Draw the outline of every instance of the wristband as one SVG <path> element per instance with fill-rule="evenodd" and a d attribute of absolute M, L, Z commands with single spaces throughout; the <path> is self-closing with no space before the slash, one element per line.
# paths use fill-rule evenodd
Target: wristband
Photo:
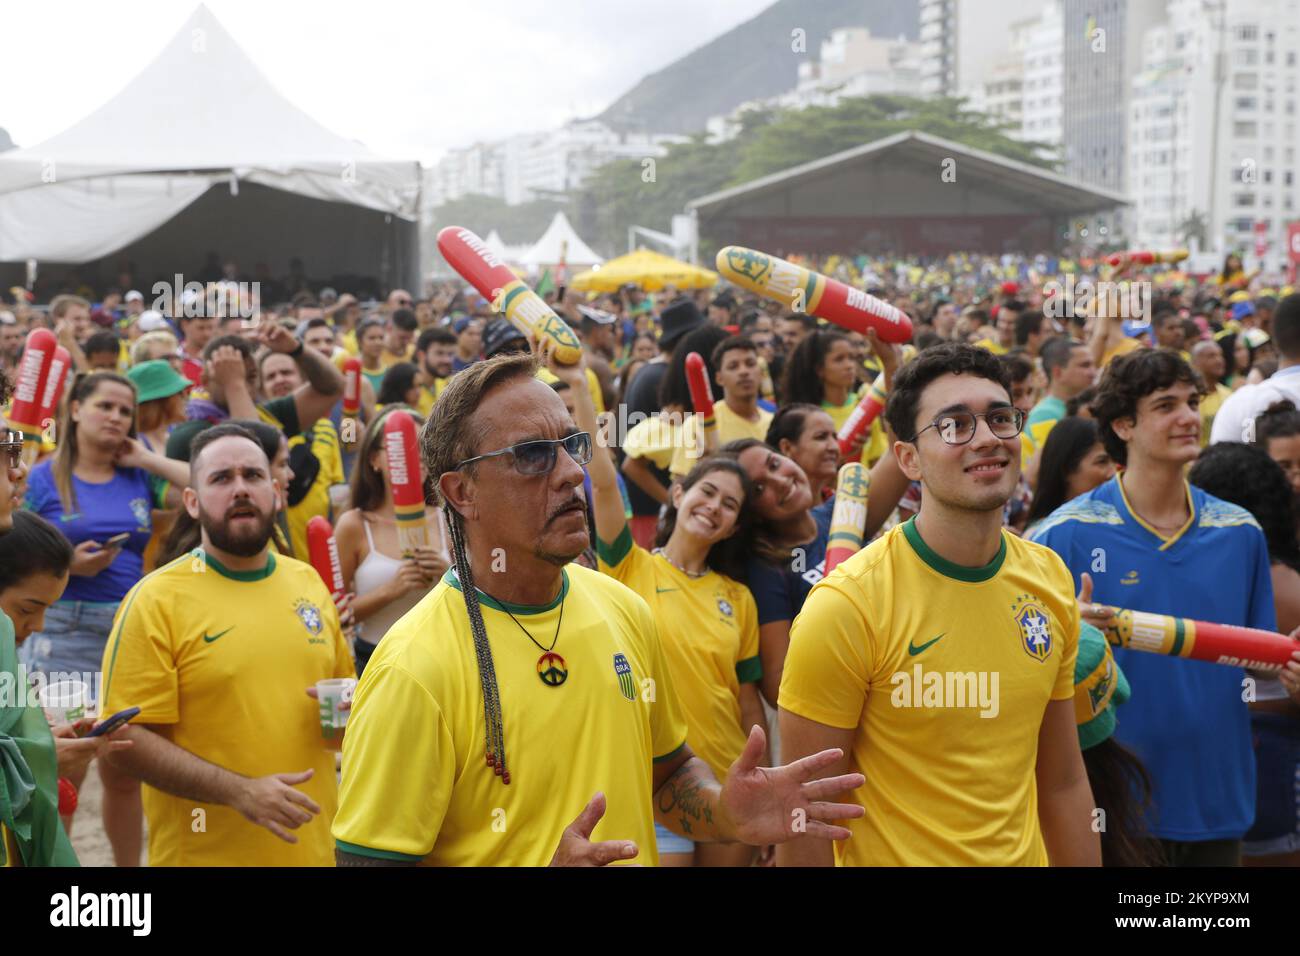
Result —
<path fill-rule="evenodd" d="M 305 346 L 303 342 L 299 341 L 295 349 L 286 354 L 295 360 L 299 359 L 303 354 L 305 350 Z"/>

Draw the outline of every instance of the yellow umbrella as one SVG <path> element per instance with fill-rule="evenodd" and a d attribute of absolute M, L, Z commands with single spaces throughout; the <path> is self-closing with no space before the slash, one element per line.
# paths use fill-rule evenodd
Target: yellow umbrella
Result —
<path fill-rule="evenodd" d="M 648 292 L 658 291 L 669 285 L 682 289 L 710 288 L 718 282 L 718 275 L 714 272 L 676 260 L 666 255 L 646 249 L 641 249 L 611 260 L 598 268 L 582 272 L 572 278 L 568 286 L 578 291 L 597 292 L 616 292 L 621 286 L 631 283 Z"/>

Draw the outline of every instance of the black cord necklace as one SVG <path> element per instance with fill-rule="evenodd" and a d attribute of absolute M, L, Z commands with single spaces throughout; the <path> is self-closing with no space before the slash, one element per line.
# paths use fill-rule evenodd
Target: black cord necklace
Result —
<path fill-rule="evenodd" d="M 539 679 L 548 687 L 558 687 L 564 684 L 568 676 L 567 664 L 561 655 L 554 652 L 562 625 L 564 605 L 567 598 L 567 592 L 561 600 L 559 617 L 555 634 L 550 647 L 543 647 L 532 635 L 502 603 L 498 602 L 514 622 L 543 653 L 539 658 L 536 666 Z"/>

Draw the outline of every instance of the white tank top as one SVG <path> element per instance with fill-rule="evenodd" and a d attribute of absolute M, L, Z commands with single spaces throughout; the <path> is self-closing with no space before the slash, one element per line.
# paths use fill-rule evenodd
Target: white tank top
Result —
<path fill-rule="evenodd" d="M 378 552 L 373 539 L 369 521 L 362 517 L 369 550 L 368 554 L 354 572 L 355 595 L 360 596 L 383 586 L 397 575 L 403 562 Z M 370 644 L 377 645 L 390 627 L 417 603 L 425 594 L 417 589 L 382 607 L 360 623 L 360 638 Z"/>

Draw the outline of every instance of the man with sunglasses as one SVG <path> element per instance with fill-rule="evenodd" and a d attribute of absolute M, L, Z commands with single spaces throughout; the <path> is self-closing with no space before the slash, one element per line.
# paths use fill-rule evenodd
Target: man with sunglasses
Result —
<path fill-rule="evenodd" d="M 656 863 L 655 821 L 697 841 L 766 844 L 786 840 L 800 827 L 816 838 L 846 838 L 849 831 L 826 822 L 862 812 L 830 800 L 863 780 L 857 775 L 807 782 L 839 754 L 832 751 L 788 767 L 757 768 L 765 737 L 756 730 L 722 787 L 685 742 L 686 731 L 647 602 L 611 578 L 573 563 L 589 544 L 583 468 L 593 454 L 591 435 L 577 430 L 559 395 L 539 379 L 532 355 L 512 353 L 485 360 L 451 378 L 421 435 L 421 456 L 444 509 L 455 563 L 438 585 L 388 631 L 366 668 L 355 695 L 344 745 L 340 808 L 333 830 L 340 865 L 600 865 L 631 860 Z"/>
<path fill-rule="evenodd" d="M 867 781 L 853 796 L 867 812 L 849 824 L 854 840 L 834 846 L 835 865 L 1100 865 L 1100 841 L 1091 828 L 1094 804 L 1077 741 L 1072 693 L 1080 619 L 1069 573 L 1057 556 L 1002 529 L 1002 508 L 1017 484 L 1023 413 L 1012 405 L 1007 374 L 996 356 L 981 348 L 947 342 L 927 350 L 897 372 L 885 414 L 895 435 L 894 454 L 905 475 L 923 485 L 922 510 L 846 561 L 814 587 L 793 626 L 779 696 L 783 758 L 792 758 L 834 747 L 846 754 L 828 772 L 862 771 Z M 831 865 L 832 847 L 803 838 L 777 848 L 779 865 Z"/>

